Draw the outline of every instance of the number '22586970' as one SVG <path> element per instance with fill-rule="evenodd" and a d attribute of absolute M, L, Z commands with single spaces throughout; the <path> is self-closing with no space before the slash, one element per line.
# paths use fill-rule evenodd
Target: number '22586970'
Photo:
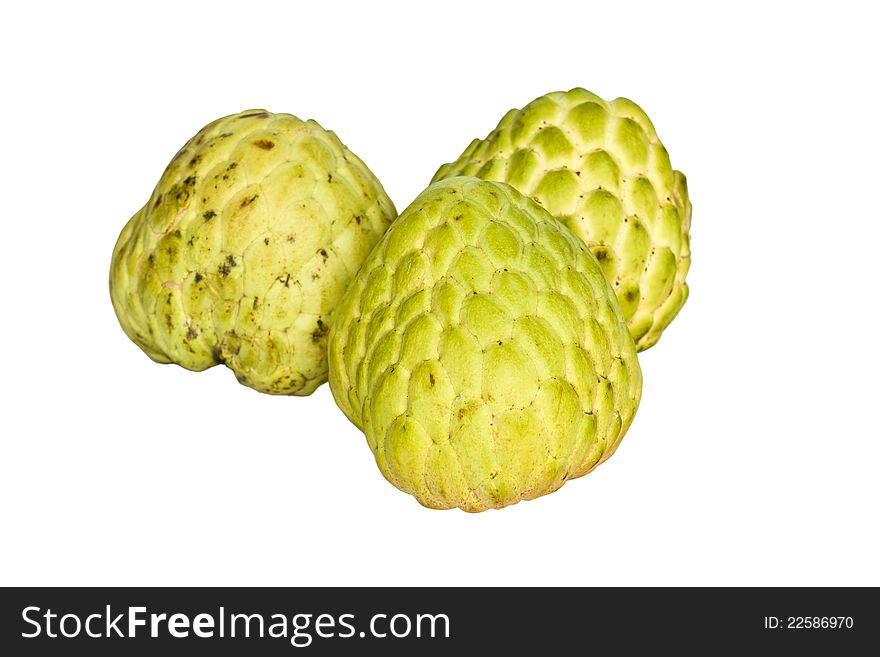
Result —
<path fill-rule="evenodd" d="M 845 616 L 820 617 L 798 616 L 778 617 L 774 616 L 764 616 L 764 629 L 852 629 L 854 625 L 853 617 Z"/>

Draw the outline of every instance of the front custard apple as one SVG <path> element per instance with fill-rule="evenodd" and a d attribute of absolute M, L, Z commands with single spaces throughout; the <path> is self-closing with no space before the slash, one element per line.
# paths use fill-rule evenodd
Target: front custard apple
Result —
<path fill-rule="evenodd" d="M 330 388 L 340 408 L 364 433 L 381 471 L 390 482 L 426 506 L 440 509 L 459 507 L 469 512 L 498 508 L 555 491 L 567 480 L 586 474 L 613 453 L 633 419 L 640 398 L 641 375 L 634 345 L 612 290 L 595 258 L 580 240 L 542 208 L 507 184 L 460 176 L 430 186 L 396 220 L 371 253 L 339 304 L 329 338 Z"/>
<path fill-rule="evenodd" d="M 196 372 L 224 362 L 242 383 L 265 393 L 307 395 L 327 379 L 326 338 L 336 305 L 359 266 L 396 214 L 378 179 L 337 138 L 314 121 L 303 121 L 291 115 L 252 110 L 216 120 L 197 133 L 173 158 L 145 206 L 124 227 L 113 252 L 109 287 L 115 311 L 126 334 L 156 362 L 176 363 Z"/>
<path fill-rule="evenodd" d="M 688 288 L 685 279 L 690 262 L 689 234 L 691 211 L 685 175 L 672 169 L 668 155 L 646 113 L 632 101 L 622 98 L 609 102 L 579 87 L 566 92 L 555 92 L 536 99 L 522 109 L 509 111 L 485 140 L 474 140 L 456 161 L 440 167 L 433 180 L 462 175 L 507 182 L 545 207 L 586 243 L 599 261 L 613 287 L 639 351 L 653 346 L 687 300 Z"/>

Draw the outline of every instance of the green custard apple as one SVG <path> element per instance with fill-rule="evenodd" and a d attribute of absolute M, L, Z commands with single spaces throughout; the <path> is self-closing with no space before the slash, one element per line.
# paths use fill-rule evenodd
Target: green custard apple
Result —
<path fill-rule="evenodd" d="M 549 213 L 507 184 L 460 176 L 431 185 L 396 220 L 371 252 L 338 306 L 330 332 L 329 359 L 331 389 L 338 406 L 365 434 L 380 470 L 390 482 L 426 506 L 439 509 L 458 507 L 470 512 L 498 508 L 553 492 L 568 480 L 585 475 L 614 452 L 632 421 L 640 398 L 642 380 L 634 343 L 610 285 L 584 243 Z"/>
<path fill-rule="evenodd" d="M 259 391 L 274 394 L 308 395 L 327 378 L 326 341 L 334 310 L 351 278 L 396 215 L 393 204 L 372 172 L 331 133 L 312 120 L 303 121 L 291 115 L 250 110 L 211 122 L 184 145 L 167 167 L 148 202 L 130 220 L 120 234 L 113 253 L 110 277 L 111 299 L 124 332 L 153 360 L 200 371 L 222 362 L 232 369 L 240 382 Z"/>
<path fill-rule="evenodd" d="M 652 347 L 689 297 L 685 279 L 690 263 L 689 235 L 691 210 L 685 176 L 671 167 L 670 159 L 645 111 L 624 97 L 609 102 L 579 87 L 566 92 L 555 92 L 536 99 L 522 109 L 509 111 L 486 139 L 473 141 L 455 162 L 441 166 L 433 181 L 461 175 L 506 182 L 542 205 L 588 245 L 611 282 L 639 351 Z"/>

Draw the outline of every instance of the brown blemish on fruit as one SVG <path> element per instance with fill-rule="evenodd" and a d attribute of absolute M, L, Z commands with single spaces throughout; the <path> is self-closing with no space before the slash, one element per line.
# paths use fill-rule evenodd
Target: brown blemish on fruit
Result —
<path fill-rule="evenodd" d="M 270 150 L 274 148 L 275 144 L 274 142 L 266 139 L 258 139 L 252 143 L 259 148 L 266 150 Z"/>
<path fill-rule="evenodd" d="M 240 203 L 240 208 L 242 208 L 246 207 L 255 201 L 259 196 L 258 194 L 252 196 L 248 198 L 244 198 Z"/>
<path fill-rule="evenodd" d="M 216 216 L 216 212 L 213 210 L 207 210 L 203 215 L 204 220 L 209 220 Z"/>
<path fill-rule="evenodd" d="M 311 336 L 313 343 L 318 343 L 328 334 L 329 328 L 325 325 L 321 319 L 317 319 L 316 328 L 311 334 Z"/>
<path fill-rule="evenodd" d="M 194 279 L 196 283 L 200 282 L 203 278 L 203 277 L 201 274 L 201 273 L 196 272 Z"/>
<path fill-rule="evenodd" d="M 223 263 L 219 266 L 218 271 L 223 277 L 227 277 L 233 267 L 237 266 L 237 263 L 232 255 L 228 255 Z"/>

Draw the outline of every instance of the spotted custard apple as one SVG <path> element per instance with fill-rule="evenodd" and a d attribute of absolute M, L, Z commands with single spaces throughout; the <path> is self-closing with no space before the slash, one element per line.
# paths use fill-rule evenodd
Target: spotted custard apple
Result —
<path fill-rule="evenodd" d="M 395 209 L 374 174 L 332 133 L 311 120 L 305 122 L 291 115 L 250 110 L 211 122 L 188 141 L 170 162 L 149 200 L 122 229 L 113 253 L 110 278 L 111 299 L 124 332 L 153 360 L 199 371 L 224 362 L 242 383 L 265 393 L 307 395 L 327 379 L 326 338 L 338 300 L 365 257 L 396 215 Z"/>
<path fill-rule="evenodd" d="M 632 421 L 640 396 L 642 379 L 634 345 L 613 292 L 598 263 L 580 239 L 538 205 L 506 184 L 459 176 L 430 186 L 399 216 L 368 257 L 338 306 L 329 336 L 330 388 L 339 407 L 365 434 L 382 474 L 393 484 L 433 509 L 458 507 L 470 512 L 498 508 L 553 492 L 569 480 L 588 473 L 614 452 Z"/>
<path fill-rule="evenodd" d="M 686 276 L 690 262 L 689 234 L 691 211 L 685 175 L 673 169 L 667 153 L 646 113 L 635 103 L 622 97 L 609 102 L 584 89 L 576 88 L 566 92 L 554 92 L 538 98 L 521 109 L 510 110 L 486 139 L 472 141 L 456 161 L 442 166 L 434 176 L 434 181 L 465 174 L 509 183 L 547 209 L 588 245 L 612 284 L 639 351 L 652 347 L 685 303 L 688 295 Z"/>

